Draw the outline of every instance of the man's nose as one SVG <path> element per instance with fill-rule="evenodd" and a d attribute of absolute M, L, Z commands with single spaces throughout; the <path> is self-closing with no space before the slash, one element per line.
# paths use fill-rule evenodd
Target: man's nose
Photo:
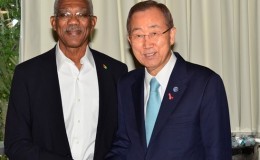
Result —
<path fill-rule="evenodd" d="M 144 48 L 149 48 L 154 46 L 154 44 L 153 40 L 148 36 L 150 35 L 145 35 L 143 40 L 143 44 Z"/>

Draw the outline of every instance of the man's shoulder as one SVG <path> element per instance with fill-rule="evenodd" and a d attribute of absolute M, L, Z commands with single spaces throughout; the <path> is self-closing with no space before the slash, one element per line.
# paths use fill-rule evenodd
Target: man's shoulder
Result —
<path fill-rule="evenodd" d="M 210 74 L 214 73 L 214 71 L 208 67 L 206 66 L 201 65 L 193 62 L 191 62 L 184 60 L 178 52 L 174 52 L 176 57 L 177 57 L 177 67 L 178 65 L 182 67 L 184 67 L 184 65 L 187 72 L 191 72 L 195 73 L 194 72 L 199 74 L 202 73 L 206 73 Z"/>
<path fill-rule="evenodd" d="M 222 81 L 222 79 L 220 75 L 213 70 L 206 66 L 194 63 L 188 62 L 186 62 L 186 77 L 190 77 L 188 78 L 193 81 L 192 82 L 194 85 L 196 82 L 205 84 L 207 82 L 214 79 Z"/>
<path fill-rule="evenodd" d="M 121 78 L 121 82 L 127 82 L 125 83 L 134 82 L 137 80 L 141 80 L 144 79 L 145 72 L 144 68 L 138 68 L 130 71 Z"/>
<path fill-rule="evenodd" d="M 105 54 L 100 52 L 101 51 L 94 50 L 90 48 L 92 54 L 97 68 L 101 69 L 101 68 L 106 70 L 111 71 L 112 75 L 113 75 L 118 78 L 127 73 L 128 69 L 127 65 L 122 62 L 111 57 Z"/>
<path fill-rule="evenodd" d="M 55 57 L 55 48 L 53 48 L 48 51 L 32 58 L 20 63 L 21 64 L 19 64 L 15 67 L 19 69 L 24 69 L 28 70 L 38 68 L 43 68 L 46 64 L 47 66 L 53 64 L 53 62 L 56 62 Z"/>
<path fill-rule="evenodd" d="M 112 64 L 122 65 L 126 65 L 124 63 L 106 54 L 91 48 L 90 49 L 95 60 L 98 60 Z"/>

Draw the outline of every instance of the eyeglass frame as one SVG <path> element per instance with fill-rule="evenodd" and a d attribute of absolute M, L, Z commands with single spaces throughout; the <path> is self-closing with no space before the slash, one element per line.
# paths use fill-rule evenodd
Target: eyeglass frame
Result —
<path fill-rule="evenodd" d="M 79 20 L 82 21 L 84 21 L 88 19 L 89 17 L 93 17 L 93 15 L 87 13 L 87 12 L 85 13 L 81 11 L 77 12 L 74 14 L 70 12 L 66 11 L 64 12 L 59 12 L 56 14 L 54 16 L 59 19 L 63 21 L 67 21 L 72 19 L 74 17 Z"/>
<path fill-rule="evenodd" d="M 146 39 L 145 38 L 146 35 L 150 40 L 155 40 L 160 36 L 166 33 L 171 29 L 174 27 L 169 27 L 168 29 L 160 33 L 156 32 L 154 32 L 147 34 L 135 34 L 128 36 L 131 38 L 135 37 L 134 38 L 133 40 L 136 41 L 134 40 L 139 41 Z"/>

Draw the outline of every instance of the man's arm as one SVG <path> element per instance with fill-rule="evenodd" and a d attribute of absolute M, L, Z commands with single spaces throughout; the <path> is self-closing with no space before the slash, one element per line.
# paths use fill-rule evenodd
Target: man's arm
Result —
<path fill-rule="evenodd" d="M 231 131 L 230 126 L 229 115 L 228 104 L 225 90 L 224 85 L 221 79 L 217 74 L 213 74 L 209 79 L 206 86 L 203 97 L 202 106 L 200 114 L 200 120 L 202 137 L 205 148 L 206 159 L 211 160 L 228 160 L 232 159 L 231 136 Z"/>
<path fill-rule="evenodd" d="M 25 83 L 23 78 L 24 74 L 20 71 L 15 71 L 12 84 L 9 101 L 6 121 L 5 136 L 5 142 L 4 140 L 5 148 L 5 153 L 9 158 L 11 160 L 21 160 L 19 159 L 26 160 L 60 160 L 73 159 L 69 157 L 64 157 L 47 151 L 43 148 L 34 144 L 33 139 L 32 123 L 34 123 L 31 118 L 32 114 L 30 106 L 30 97 L 28 92 L 28 88 Z"/>
<path fill-rule="evenodd" d="M 123 90 L 120 90 L 120 86 L 118 85 L 118 123 L 118 129 L 116 133 L 116 135 L 113 142 L 111 150 L 110 150 L 105 159 L 108 160 L 123 160 L 127 158 L 125 157 L 128 149 L 130 145 L 130 141 L 127 133 L 125 121 L 125 115 L 124 106 L 121 100 L 122 100 L 121 96 L 123 92 Z"/>

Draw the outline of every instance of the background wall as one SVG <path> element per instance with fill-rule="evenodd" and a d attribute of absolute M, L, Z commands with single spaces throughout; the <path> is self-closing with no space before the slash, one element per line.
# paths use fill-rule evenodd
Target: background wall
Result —
<path fill-rule="evenodd" d="M 179 52 L 186 60 L 203 65 L 207 66 L 219 74 L 223 78 L 228 96 L 232 130 L 234 132 L 241 132 L 258 133 L 260 130 L 259 108 L 260 100 L 259 96 L 260 68 L 260 55 L 260 1 L 258 0 L 161 0 L 157 0 L 168 6 L 172 13 L 174 18 L 174 22 L 177 29 L 176 42 L 174 50 Z M 98 18 L 97 24 L 91 47 L 103 52 L 115 58 L 124 62 L 128 65 L 130 70 L 135 68 L 133 59 L 129 51 L 129 47 L 126 37 L 126 19 L 130 7 L 141 0 L 93 0 L 94 8 L 94 13 Z M 27 0 L 22 2 L 22 19 L 21 54 L 21 61 L 23 61 L 40 54 L 48 50 L 54 46 L 55 42 L 52 37 L 52 33 L 49 18 L 53 13 L 53 0 L 44 1 L 40 0 Z"/>

